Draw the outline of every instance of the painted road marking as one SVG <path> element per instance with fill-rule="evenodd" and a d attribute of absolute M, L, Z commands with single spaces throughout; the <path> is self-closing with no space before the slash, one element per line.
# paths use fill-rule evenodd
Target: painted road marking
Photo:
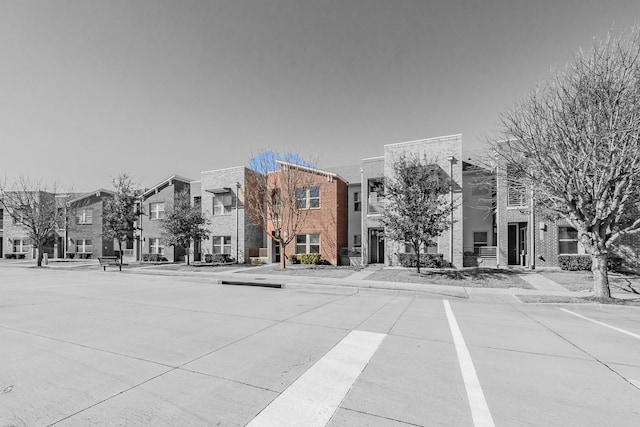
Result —
<path fill-rule="evenodd" d="M 386 334 L 373 333 L 355 330 L 350 333 L 275 399 L 249 423 L 246 427 L 271 426 L 303 426 L 307 427 L 320 426 L 326 426 L 351 387 L 381 344 Z"/>
<path fill-rule="evenodd" d="M 590 318 L 563 308 L 560 308 L 560 310 L 578 317 L 611 329 L 615 330 L 622 333 L 626 334 L 635 338 L 640 339 L 640 335 L 630 332 L 625 330 Z"/>
<path fill-rule="evenodd" d="M 448 300 L 443 300 L 447 317 L 453 338 L 468 398 L 474 424 L 477 427 L 493 427 L 494 423 L 482 390 L 469 352 L 464 341 L 463 337 L 451 308 Z"/>

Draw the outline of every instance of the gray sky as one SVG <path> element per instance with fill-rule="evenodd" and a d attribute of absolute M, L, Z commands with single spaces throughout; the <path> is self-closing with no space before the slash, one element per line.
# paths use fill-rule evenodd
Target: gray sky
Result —
<path fill-rule="evenodd" d="M 474 146 L 494 132 L 498 113 L 531 90 L 536 83 L 547 78 L 550 70 L 564 67 L 578 48 L 591 46 L 592 38 L 639 23 L 640 0 L 543 0 L 411 0 L 233 0 L 227 1 L 93 0 L 57 1 L 0 0 L 0 176 L 24 175 L 84 191 L 110 186 L 111 178 L 126 170 L 147 188 L 174 173 L 198 180 L 200 171 L 249 164 L 247 159 L 265 149 L 300 152 L 322 167 L 356 163 L 362 158 L 381 155 L 383 144 L 461 133 L 465 146 Z"/>

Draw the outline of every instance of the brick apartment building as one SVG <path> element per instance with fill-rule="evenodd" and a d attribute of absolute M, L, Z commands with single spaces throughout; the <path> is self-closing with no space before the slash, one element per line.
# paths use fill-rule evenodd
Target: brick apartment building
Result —
<path fill-rule="evenodd" d="M 348 211 L 347 182 L 336 173 L 314 168 L 297 165 L 285 162 L 280 162 L 281 170 L 270 173 L 269 178 L 270 183 L 278 182 L 278 175 L 285 173 L 290 169 L 295 169 L 296 173 L 304 175 L 301 180 L 308 185 L 304 188 L 296 188 L 297 208 L 307 210 L 304 223 L 290 245 L 286 249 L 287 254 L 319 253 L 324 260 L 335 265 L 340 264 L 340 250 L 348 245 Z M 268 255 L 271 262 L 279 262 L 281 254 L 278 244 L 269 240 Z M 269 222 L 268 232 L 273 233 L 273 228 Z"/>
<path fill-rule="evenodd" d="M 113 256 L 117 247 L 112 239 L 104 238 L 103 215 L 105 201 L 113 197 L 114 192 L 106 189 L 99 189 L 71 199 L 66 204 L 66 228 L 58 230 L 58 237 L 56 245 L 55 258 L 97 258 L 103 256 Z"/>

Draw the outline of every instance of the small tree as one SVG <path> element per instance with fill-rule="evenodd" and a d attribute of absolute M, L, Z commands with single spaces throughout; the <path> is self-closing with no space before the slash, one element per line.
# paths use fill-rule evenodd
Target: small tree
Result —
<path fill-rule="evenodd" d="M 107 238 L 117 240 L 121 264 L 123 256 L 122 243 L 132 240 L 134 232 L 136 229 L 136 221 L 140 213 L 136 206 L 136 198 L 133 179 L 127 173 L 123 173 L 113 179 L 113 185 L 115 192 L 114 196 L 105 200 L 103 210 L 103 236 Z"/>
<path fill-rule="evenodd" d="M 312 187 L 314 180 L 313 168 L 299 156 L 294 154 L 281 155 L 273 152 L 264 152 L 250 160 L 250 164 L 252 171 L 247 177 L 247 183 L 245 193 L 245 210 L 255 224 L 259 225 L 267 235 L 270 240 L 280 245 L 280 265 L 282 269 L 286 269 L 286 248 L 296 237 L 303 227 L 309 209 L 299 209 L 298 200 L 299 192 Z"/>
<path fill-rule="evenodd" d="M 56 230 L 63 228 L 66 220 L 64 207 L 67 197 L 56 198 L 56 186 L 49 190 L 39 182 L 33 182 L 24 177 L 19 177 L 9 186 L 6 181 L 0 182 L 0 203 L 4 208 L 6 212 L 14 221 L 25 229 L 29 238 L 37 248 L 36 262 L 38 267 L 42 266 L 45 243 L 52 240 L 56 234 Z"/>
<path fill-rule="evenodd" d="M 382 213 L 381 222 L 385 227 L 385 237 L 401 242 L 405 242 L 413 246 L 417 259 L 417 272 L 420 273 L 420 249 L 428 246 L 431 241 L 440 235 L 451 226 L 450 216 L 454 207 L 447 198 L 450 190 L 450 179 L 440 167 L 423 159 L 416 157 L 402 155 L 393 165 L 393 177 L 386 180 L 385 185 L 386 202 Z"/>
<path fill-rule="evenodd" d="M 173 207 L 166 212 L 166 217 L 161 220 L 161 227 L 164 239 L 167 244 L 180 247 L 186 250 L 187 261 L 187 265 L 190 265 L 190 258 L 189 251 L 192 240 L 205 240 L 209 238 L 207 227 L 210 221 L 204 217 L 200 206 L 191 206 L 189 191 L 184 190 L 177 194 L 174 203 Z"/>
<path fill-rule="evenodd" d="M 604 40 L 596 40 L 589 52 L 580 51 L 566 70 L 535 90 L 528 98 L 504 112 L 501 118 L 502 136 L 490 143 L 503 169 L 512 171 L 535 190 L 535 199 L 540 208 L 567 220 L 578 232 L 579 241 L 587 253 L 591 255 L 595 295 L 606 299 L 610 297 L 607 269 L 608 253 L 622 236 L 640 232 L 640 219 L 637 214 L 640 197 L 640 29 L 634 28 L 618 38 L 609 37 Z"/>

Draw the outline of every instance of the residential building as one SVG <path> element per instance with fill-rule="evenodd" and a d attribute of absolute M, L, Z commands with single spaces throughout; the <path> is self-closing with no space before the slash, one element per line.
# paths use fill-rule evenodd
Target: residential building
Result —
<path fill-rule="evenodd" d="M 114 192 L 103 188 L 75 197 L 66 202 L 66 228 L 57 231 L 59 235 L 56 245 L 56 257 L 63 258 L 97 258 L 103 256 L 113 256 L 118 248 L 112 239 L 104 238 L 103 217 L 104 205 L 106 201 L 114 196 Z M 127 249 L 132 252 L 132 246 Z"/>
<path fill-rule="evenodd" d="M 183 261 L 186 254 L 185 249 L 178 246 L 167 246 L 164 241 L 161 225 L 161 220 L 165 218 L 165 213 L 173 207 L 177 195 L 181 192 L 185 192 L 190 196 L 190 179 L 176 175 L 172 175 L 152 187 L 141 192 L 137 198 L 138 207 L 141 213 L 136 224 L 138 230 L 131 248 L 135 254 L 135 260 L 142 260 L 153 254 L 157 259 L 165 259 L 172 262 Z"/>
<path fill-rule="evenodd" d="M 319 253 L 322 259 L 337 266 L 340 262 L 340 249 L 348 246 L 347 181 L 336 173 L 286 162 L 279 162 L 281 170 L 270 173 L 269 178 L 270 183 L 279 183 L 278 175 L 288 173 L 292 169 L 301 176 L 300 182 L 304 182 L 306 187 L 296 188 L 297 209 L 305 210 L 304 221 L 286 250 L 286 254 L 294 254 Z M 279 262 L 280 249 L 277 243 L 270 241 L 269 248 L 269 257 L 272 262 Z M 275 232 L 271 223 L 269 222 L 268 234 Z M 284 217 L 283 222 L 288 220 Z"/>
<path fill-rule="evenodd" d="M 191 182 L 192 204 L 201 206 L 203 214 L 209 221 L 210 239 L 194 243 L 194 260 L 202 260 L 208 254 L 226 254 L 239 263 L 248 263 L 251 256 L 259 257 L 261 248 L 265 247 L 265 238 L 262 229 L 252 221 L 245 209 L 244 200 L 248 176 L 252 171 L 245 167 L 241 166 L 201 172 L 201 180 Z"/>

